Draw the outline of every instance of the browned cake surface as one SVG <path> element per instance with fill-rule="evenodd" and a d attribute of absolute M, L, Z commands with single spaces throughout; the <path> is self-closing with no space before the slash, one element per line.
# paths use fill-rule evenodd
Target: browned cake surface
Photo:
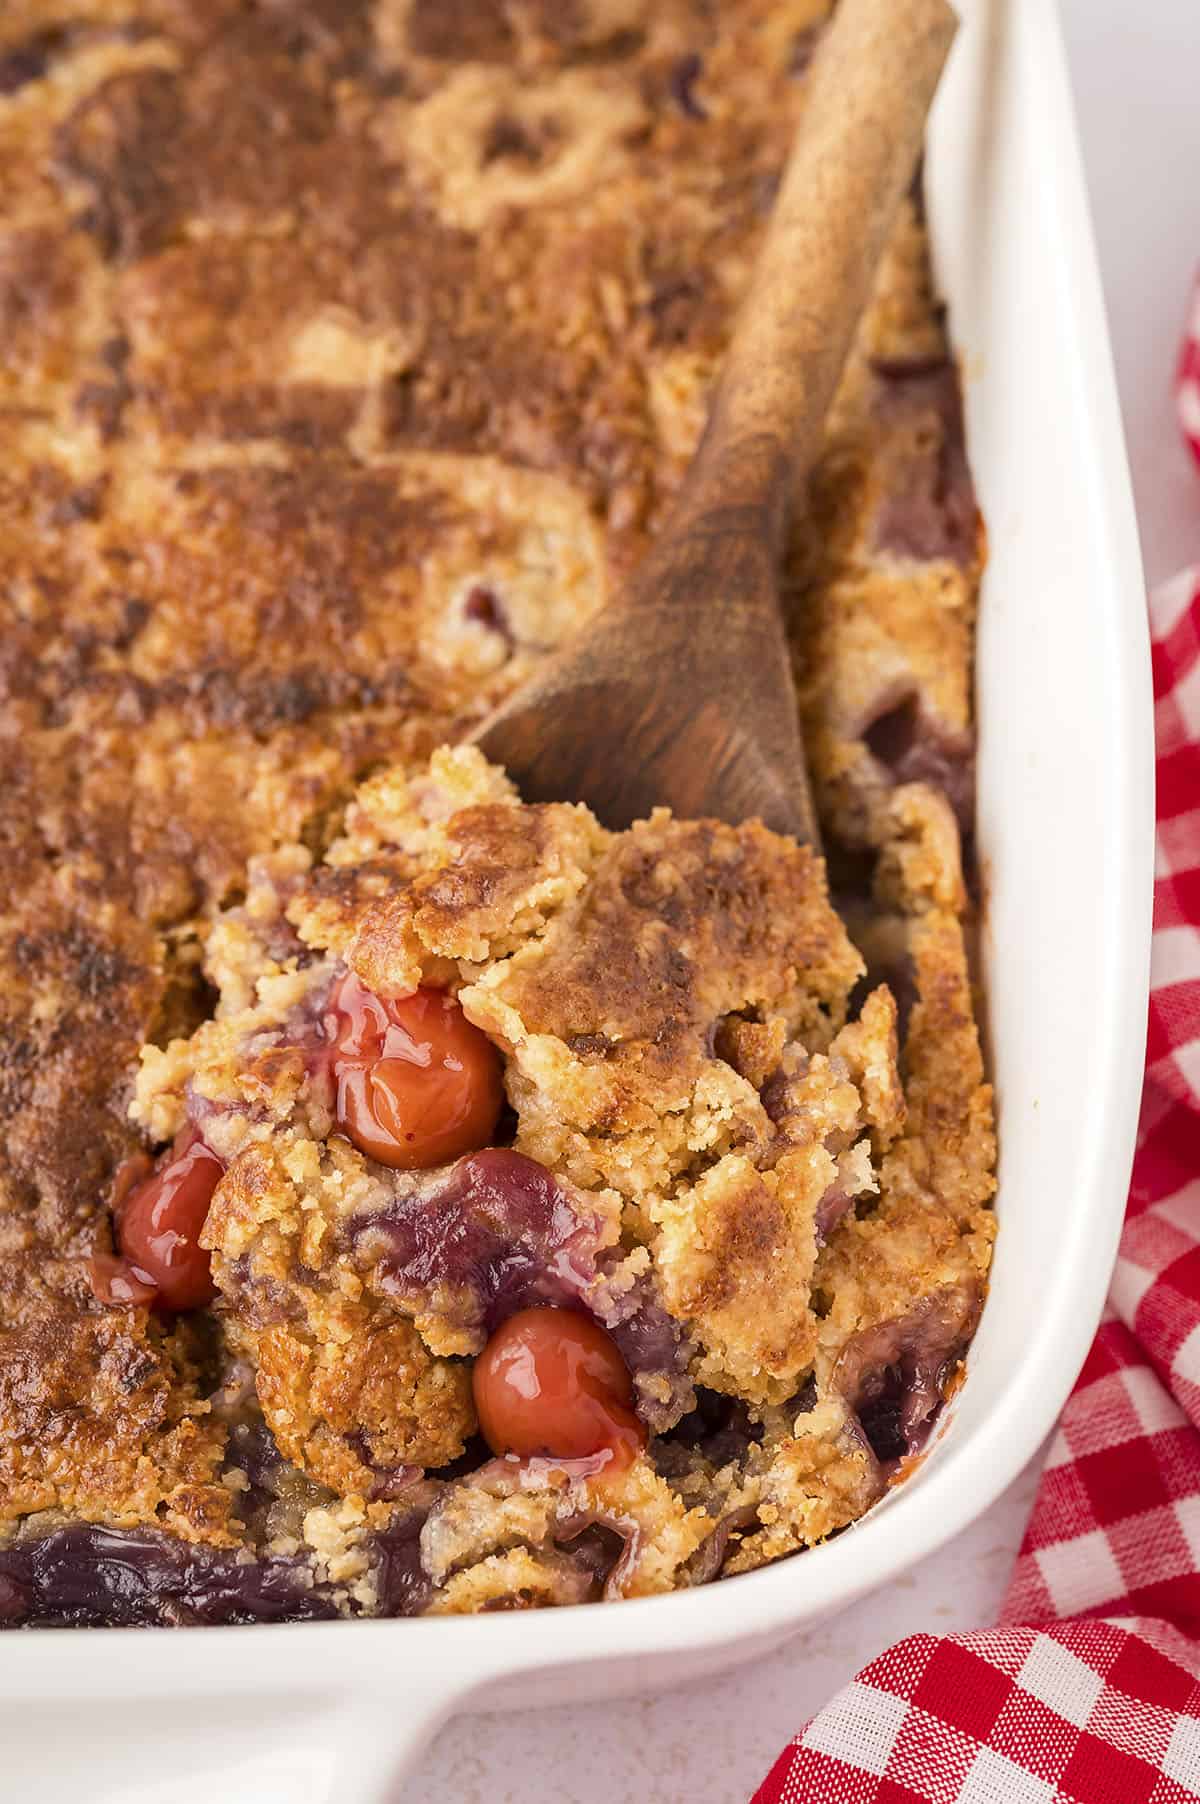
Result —
<path fill-rule="evenodd" d="M 900 1314 L 985 1269 L 992 1142 L 958 922 L 967 908 L 959 846 L 970 819 L 970 667 L 980 536 L 962 446 L 958 399 L 916 209 L 903 220 L 841 395 L 793 561 L 800 698 L 838 899 L 874 974 L 888 976 L 907 1022 L 895 1075 L 884 1001 L 843 1032 L 842 1074 L 822 1091 L 802 1061 L 825 1056 L 858 967 L 827 914 L 787 911 L 815 880 L 801 853 L 693 824 L 656 822 L 613 844 L 574 812 L 521 811 L 459 772 L 458 821 L 424 873 L 420 907 L 402 920 L 360 866 L 395 841 L 380 787 L 405 781 L 603 601 L 652 533 L 685 465 L 803 92 L 823 0 L 471 0 L 295 0 L 11 0 L 0 16 L 0 752 L 5 800 L 0 933 L 0 1520 L 162 1527 L 199 1540 L 288 1546 L 300 1505 L 251 1526 L 230 1454 L 229 1326 L 102 1308 L 87 1286 L 86 1256 L 110 1242 L 109 1204 L 120 1161 L 176 1124 L 130 1110 L 139 1048 L 189 1034 L 222 990 L 230 1015 L 246 1008 L 267 949 L 234 943 L 251 859 L 333 854 L 306 878 L 305 938 L 378 984 L 434 956 L 505 1047 L 521 1148 L 588 1194 L 611 1196 L 630 1257 L 643 1248 L 666 1306 L 694 1338 L 693 1380 L 760 1413 L 753 1451 L 724 1469 L 692 1451 L 629 1503 L 668 1586 L 723 1514 L 756 1525 L 729 1558 L 747 1564 L 811 1540 L 861 1511 L 875 1483 L 836 1419 L 775 1416 L 819 1361 L 815 1346 L 886 1315 L 874 1272 L 887 1269 Z M 319 1329 L 274 1356 L 318 1400 L 289 1445 L 329 1552 L 388 1507 L 362 1498 L 340 1423 L 369 1418 L 396 1458 L 438 1465 L 467 1428 L 458 1348 L 367 1299 L 382 1372 L 404 1371 L 411 1426 L 386 1421 L 379 1374 L 314 1369 Z M 499 1512 L 551 1507 L 526 1495 L 440 1508 L 438 1608 L 563 1595 L 584 1583 L 545 1524 L 498 1530 Z M 870 1130 L 878 1205 L 844 1217 L 818 1255 L 811 1229 L 818 1177 L 765 1147 L 839 1111 Z M 666 1035 L 656 1004 L 668 951 L 622 937 L 629 892 L 696 922 L 698 981 Z M 764 1247 L 828 1313 L 763 1307 Z M 272 1361 L 234 1307 L 227 1319 L 244 1358 Z M 364 776 L 390 767 L 350 814 L 342 810 Z M 699 891 L 747 900 L 696 914 Z M 211 922 L 230 911 L 202 969 Z"/>

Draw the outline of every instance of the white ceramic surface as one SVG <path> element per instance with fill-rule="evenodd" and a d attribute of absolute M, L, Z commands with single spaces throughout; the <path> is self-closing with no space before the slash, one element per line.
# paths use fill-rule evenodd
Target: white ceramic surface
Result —
<path fill-rule="evenodd" d="M 994 1621 L 1011 1573 L 1013 1556 L 1036 1488 L 1038 1457 L 984 1515 L 942 1549 L 850 1607 L 805 1628 L 765 1656 L 708 1680 L 632 1698 L 540 1708 L 534 1691 L 524 1709 L 457 1715 L 445 1724 L 402 1788 L 400 1804 L 745 1804 L 791 1736 L 875 1655 L 910 1634 L 968 1631 Z M 252 1793 L 238 1791 L 235 1804 L 252 1804 Z"/>
<path fill-rule="evenodd" d="M 913 1481 L 848 1534 L 796 1561 L 703 1591 L 604 1608 L 474 1620 L 221 1630 L 34 1633 L 0 1640 L 0 1725 L 4 1746 L 3 1795 L 74 1804 L 79 1800 L 210 1804 L 214 1793 L 270 1804 L 369 1804 L 386 1798 L 435 1725 L 457 1706 L 561 1702 L 662 1689 L 763 1651 L 905 1570 L 981 1513 L 1021 1469 L 1056 1415 L 1097 1319 L 1121 1215 L 1139 1087 L 1148 941 L 1152 814 L 1148 675 L 1138 551 L 1104 322 L 1057 32 L 1049 0 L 979 0 L 970 7 L 930 132 L 930 205 L 936 252 L 966 370 L 971 456 L 993 540 L 979 659 L 981 843 L 990 878 L 990 1018 L 1002 1125 L 1001 1232 L 991 1296 L 950 1429 Z"/>

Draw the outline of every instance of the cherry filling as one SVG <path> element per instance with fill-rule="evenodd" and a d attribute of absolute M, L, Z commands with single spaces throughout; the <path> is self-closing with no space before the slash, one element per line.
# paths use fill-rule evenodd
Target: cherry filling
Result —
<path fill-rule="evenodd" d="M 922 781 L 945 794 L 964 834 L 971 828 L 974 806 L 974 735 L 943 726 L 925 713 L 915 692 L 903 695 L 866 725 L 862 736 L 870 752 L 897 786 Z"/>
<path fill-rule="evenodd" d="M 427 1306 L 430 1294 L 443 1295 L 456 1323 L 473 1333 L 488 1334 L 515 1311 L 537 1303 L 571 1304 L 594 1282 L 602 1219 L 588 1208 L 584 1197 L 568 1190 L 541 1164 L 513 1151 L 491 1147 L 468 1156 L 415 1191 L 400 1194 L 385 1207 L 354 1218 L 350 1227 L 355 1247 L 378 1262 L 383 1289 L 403 1313 L 415 1313 Z"/>
<path fill-rule="evenodd" d="M 744 1463 L 751 1447 L 762 1441 L 763 1427 L 753 1421 L 744 1401 L 698 1386 L 695 1408 L 682 1418 L 657 1450 L 673 1469 L 688 1470 L 687 1459 L 681 1464 L 673 1458 L 671 1450 L 678 1449 L 686 1455 L 695 1453 L 717 1468 L 733 1462 Z"/>
<path fill-rule="evenodd" d="M 702 73 L 703 65 L 701 57 L 694 52 L 683 56 L 673 67 L 667 80 L 672 97 L 685 117 L 698 121 L 705 121 L 708 117 L 708 111 L 693 90 Z"/>
<path fill-rule="evenodd" d="M 336 1619 L 340 1611 L 334 1586 L 313 1581 L 311 1569 L 303 1559 L 277 1555 L 247 1562 L 237 1550 L 195 1545 L 153 1530 L 117 1530 L 81 1523 L 0 1550 L 0 1629 L 42 1623 L 85 1627 L 219 1625 L 269 1621 Z M 382 1613 L 404 1614 L 404 1598 L 381 1597 Z"/>
<path fill-rule="evenodd" d="M 947 1286 L 919 1300 L 905 1316 L 885 1320 L 852 1336 L 839 1355 L 833 1379 L 855 1415 L 863 1438 L 886 1472 L 924 1445 L 943 1404 L 950 1377 L 961 1362 L 976 1325 L 981 1304 L 978 1286 L 965 1282 Z"/>
<path fill-rule="evenodd" d="M 949 560 L 966 569 L 976 554 L 979 516 L 966 450 L 964 426 L 957 370 L 949 358 L 939 357 L 909 361 L 875 360 L 877 387 L 873 410 L 884 425 L 911 436 L 907 451 L 896 463 L 874 526 L 875 549 L 919 561 Z"/>
<path fill-rule="evenodd" d="M 93 1292 L 101 1302 L 128 1306 L 148 1303 L 167 1310 L 184 1311 L 204 1307 L 215 1297 L 209 1254 L 198 1244 L 211 1200 L 225 1166 L 191 1126 L 181 1132 L 166 1160 L 128 1191 L 115 1208 L 119 1256 L 93 1255 L 89 1272 Z"/>
<path fill-rule="evenodd" d="M 474 1398 L 483 1435 L 495 1453 L 580 1459 L 606 1451 L 623 1466 L 645 1445 L 646 1434 L 633 1412 L 633 1378 L 610 1336 L 590 1317 L 558 1307 L 532 1307 L 509 1317 L 489 1340 L 473 1369 Z"/>
<path fill-rule="evenodd" d="M 633 1281 L 615 1271 L 624 1255 L 607 1244 L 608 1225 L 586 1196 L 533 1160 L 514 1151 L 495 1147 L 475 1152 L 376 1209 L 352 1217 L 348 1231 L 359 1261 L 375 1264 L 379 1285 L 402 1313 L 420 1314 L 434 1297 L 445 1320 L 482 1342 L 513 1315 L 538 1305 L 581 1306 L 607 1332 L 633 1378 L 641 1417 L 658 1433 L 670 1427 L 695 1402 L 687 1375 L 690 1352 L 679 1323 L 667 1314 L 647 1273 Z"/>
<path fill-rule="evenodd" d="M 909 1442 L 904 1423 L 906 1392 L 905 1376 L 900 1365 L 891 1365 L 873 1374 L 857 1407 L 857 1415 L 861 1429 L 876 1458 L 885 1464 L 902 1459 L 909 1451 Z"/>
<path fill-rule="evenodd" d="M 367 989 L 353 973 L 347 973 L 334 990 L 324 1020 L 337 1123 L 356 1147 L 380 1163 L 393 1168 L 418 1169 L 446 1163 L 490 1142 L 504 1101 L 499 1056 L 486 1036 L 468 1021 L 456 1001 L 442 991 L 425 987 L 402 999 L 386 999 Z"/>
<path fill-rule="evenodd" d="M 420 1535 L 426 1514 L 425 1508 L 416 1507 L 393 1518 L 389 1526 L 375 1538 L 375 1575 L 379 1614 L 387 1618 L 416 1616 L 423 1613 L 432 1595 L 432 1584 L 424 1569 L 421 1558 Z"/>
<path fill-rule="evenodd" d="M 476 584 L 467 592 L 462 605 L 464 618 L 481 626 L 498 635 L 510 647 L 515 646 L 516 640 L 508 616 L 496 591 L 486 584 Z"/>

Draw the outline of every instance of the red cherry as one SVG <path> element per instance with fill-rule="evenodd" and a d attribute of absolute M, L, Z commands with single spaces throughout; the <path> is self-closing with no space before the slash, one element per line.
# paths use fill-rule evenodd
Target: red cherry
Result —
<path fill-rule="evenodd" d="M 547 1306 L 526 1308 L 507 1319 L 492 1336 L 473 1367 L 473 1390 L 481 1431 L 494 1453 L 576 1459 L 609 1450 L 615 1462 L 626 1465 L 645 1444 L 645 1431 L 632 1410 L 633 1386 L 629 1372 L 611 1337 L 592 1318 L 570 1310 Z"/>
<path fill-rule="evenodd" d="M 99 1301 L 111 1306 L 133 1307 L 145 1304 L 153 1304 L 157 1295 L 156 1287 L 148 1274 L 140 1271 L 123 1256 L 95 1252 L 89 1260 L 88 1275 L 92 1291 Z"/>
<path fill-rule="evenodd" d="M 178 1136 L 168 1160 L 130 1191 L 119 1211 L 117 1236 L 126 1271 L 121 1276 L 93 1265 L 93 1289 L 99 1283 L 111 1293 L 104 1300 L 140 1302 L 148 1299 L 144 1292 L 151 1290 L 158 1305 L 173 1310 L 193 1310 L 208 1304 L 215 1294 L 208 1252 L 198 1244 L 212 1196 L 224 1170 L 223 1163 L 193 1129 L 186 1129 Z M 124 1287 L 132 1294 L 119 1294 Z"/>
<path fill-rule="evenodd" d="M 361 1151 L 389 1167 L 411 1169 L 446 1164 L 491 1142 L 503 1102 L 500 1059 L 489 1038 L 467 1020 L 457 1002 L 443 991 L 425 987 L 400 1000 L 385 999 L 368 990 L 353 973 L 346 974 L 335 992 L 325 1019 L 335 1091 L 335 1112 L 339 1126 Z"/>

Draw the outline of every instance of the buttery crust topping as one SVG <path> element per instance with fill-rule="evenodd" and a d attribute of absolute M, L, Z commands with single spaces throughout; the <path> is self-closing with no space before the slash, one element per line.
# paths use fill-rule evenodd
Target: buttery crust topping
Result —
<path fill-rule="evenodd" d="M 16 0 L 0 21 L 0 554 L 0 770 L 6 801 L 0 890 L 0 1510 L 0 1618 L 138 1621 L 506 1607 L 691 1583 L 807 1545 L 861 1513 L 895 1464 L 896 1424 L 958 1358 L 986 1282 L 994 1144 L 963 939 L 971 895 L 971 656 L 982 537 L 966 462 L 958 391 L 916 201 L 905 210 L 843 383 L 788 567 L 802 708 L 836 911 L 819 860 L 762 832 L 658 816 L 615 838 L 569 803 L 533 809 L 459 743 L 475 722 L 604 603 L 644 550 L 686 469 L 797 114 L 826 0 L 577 0 L 283 0 L 264 11 L 233 0 Z M 448 986 L 504 1055 L 513 1147 L 557 1185 L 505 1228 L 477 1171 L 467 1186 L 480 1265 L 416 1307 L 411 1231 L 420 1198 L 338 1138 L 305 1051 L 329 983 L 347 968 L 383 997 Z M 421 1521 L 475 1447 L 468 1375 L 500 1246 L 526 1276 L 546 1253 L 558 1194 L 582 1261 L 571 1303 L 597 1312 L 632 1367 L 651 1449 L 600 1515 L 594 1479 L 573 1478 L 548 1527 L 478 1529 L 454 1570 L 423 1565 Z M 198 1119 L 230 1163 L 208 1225 L 223 1307 L 191 1318 L 103 1307 L 87 1285 L 88 1258 L 109 1253 L 128 1164 Z M 207 1579 L 177 1548 L 208 1549 Z"/>

